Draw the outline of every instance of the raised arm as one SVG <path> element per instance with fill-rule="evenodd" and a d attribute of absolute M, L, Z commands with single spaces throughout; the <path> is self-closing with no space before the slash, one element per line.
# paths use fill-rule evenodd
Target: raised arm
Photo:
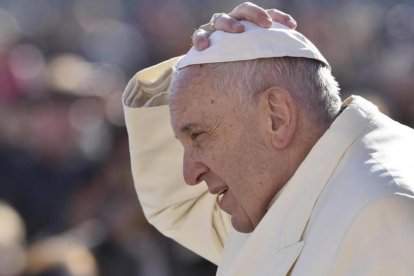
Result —
<path fill-rule="evenodd" d="M 174 137 L 170 124 L 168 104 L 168 91 L 173 72 L 172 68 L 178 58 L 174 58 L 139 72 L 131 79 L 123 95 L 124 110 L 129 139 L 132 172 L 137 193 L 145 215 L 149 222 L 155 226 L 160 232 L 214 263 L 218 262 L 231 226 L 229 215 L 220 210 L 216 202 L 217 196 L 209 193 L 205 185 L 200 185 L 193 187 L 186 185 L 183 178 L 182 165 L 183 150 L 180 144 Z M 282 21 L 292 18 L 277 10 L 265 10 L 252 4 L 246 3 L 236 7 L 230 14 L 220 14 L 213 16 L 213 21 L 216 30 L 230 31 L 229 26 L 238 20 L 246 19 L 257 23 L 263 15 Z M 197 32 L 194 37 L 195 41 L 206 39 L 214 30 L 202 32 Z"/>

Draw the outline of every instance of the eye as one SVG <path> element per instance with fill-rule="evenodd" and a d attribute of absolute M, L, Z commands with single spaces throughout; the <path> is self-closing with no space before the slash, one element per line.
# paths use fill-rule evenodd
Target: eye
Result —
<path fill-rule="evenodd" d="M 191 133 L 191 139 L 194 140 L 200 136 L 201 135 L 205 133 L 206 132 L 201 131 L 199 132 L 195 132 Z"/>

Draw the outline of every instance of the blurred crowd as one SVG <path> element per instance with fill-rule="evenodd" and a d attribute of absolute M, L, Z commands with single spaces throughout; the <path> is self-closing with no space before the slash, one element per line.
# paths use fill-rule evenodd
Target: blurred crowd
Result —
<path fill-rule="evenodd" d="M 0 276 L 27 275 L 47 276 L 132 275 L 214 275 L 215 267 L 162 236 L 145 221 L 136 196 L 130 171 L 127 135 L 122 114 L 121 94 L 128 80 L 137 71 L 145 67 L 186 52 L 191 45 L 190 36 L 196 27 L 208 21 L 213 12 L 227 12 L 243 1 L 152 0 L 0 0 Z M 359 94 L 370 99 L 393 118 L 414 127 L 414 4 L 410 1 L 349 1 L 311 0 L 273 1 L 255 1 L 266 8 L 276 7 L 292 14 L 299 24 L 299 30 L 313 41 L 330 62 L 342 89 L 342 95 Z"/>

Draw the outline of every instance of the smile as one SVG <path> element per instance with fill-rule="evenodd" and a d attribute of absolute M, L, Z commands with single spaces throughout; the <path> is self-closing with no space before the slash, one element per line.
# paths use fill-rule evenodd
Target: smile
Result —
<path fill-rule="evenodd" d="M 228 187 L 225 187 L 223 188 L 217 192 L 217 196 L 218 194 L 219 196 L 225 193 L 228 189 Z"/>

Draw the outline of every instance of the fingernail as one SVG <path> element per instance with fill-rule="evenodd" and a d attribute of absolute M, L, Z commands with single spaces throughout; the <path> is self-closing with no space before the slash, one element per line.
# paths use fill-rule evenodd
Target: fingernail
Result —
<path fill-rule="evenodd" d="M 288 21 L 291 23 L 296 25 L 298 23 L 292 18 L 291 17 Z"/>

